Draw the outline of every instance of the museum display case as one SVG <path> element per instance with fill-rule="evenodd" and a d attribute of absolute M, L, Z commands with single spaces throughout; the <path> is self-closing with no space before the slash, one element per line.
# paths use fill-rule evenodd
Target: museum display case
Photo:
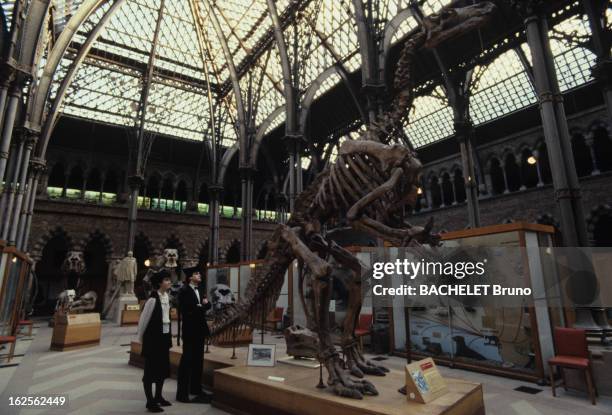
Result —
<path fill-rule="evenodd" d="M 565 317 L 559 303 L 549 304 L 550 298 L 544 295 L 545 285 L 557 278 L 555 269 L 547 258 L 543 257 L 541 248 L 552 247 L 553 227 L 524 223 L 512 223 L 446 233 L 442 237 L 444 247 L 496 247 L 496 249 L 515 248 L 503 252 L 512 252 L 512 258 L 503 257 L 509 267 L 516 275 L 518 283 L 531 288 L 531 301 L 523 306 L 510 307 L 495 305 L 495 300 L 484 301 L 481 297 L 471 304 L 450 304 L 446 306 L 404 307 L 405 298 L 395 298 L 392 310 L 391 344 L 395 354 L 405 356 L 407 351 L 410 359 L 433 357 L 437 363 L 535 381 L 545 379 L 547 369 L 545 363 L 554 353 L 552 334 L 552 327 L 564 325 Z M 385 260 L 392 261 L 398 256 L 398 248 L 388 248 L 385 253 Z M 405 333 L 409 333 L 407 342 Z"/>
<path fill-rule="evenodd" d="M 1 258 L 0 261 L 0 336 L 14 336 L 20 319 L 24 296 L 24 289 L 30 270 L 32 263 L 31 259 L 27 255 L 11 246 L 6 246 L 5 241 L 0 241 Z"/>

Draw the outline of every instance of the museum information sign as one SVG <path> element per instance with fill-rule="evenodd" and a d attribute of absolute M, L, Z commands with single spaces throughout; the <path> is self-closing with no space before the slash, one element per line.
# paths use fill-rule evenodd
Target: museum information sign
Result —
<path fill-rule="evenodd" d="M 447 385 L 437 368 L 432 358 L 428 358 L 406 365 L 406 395 L 408 400 L 424 403 L 428 403 L 445 394 L 448 390 Z"/>

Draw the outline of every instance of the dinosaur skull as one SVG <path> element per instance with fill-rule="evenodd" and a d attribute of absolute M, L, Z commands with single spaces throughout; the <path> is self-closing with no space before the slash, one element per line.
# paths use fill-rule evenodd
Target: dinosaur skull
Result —
<path fill-rule="evenodd" d="M 168 268 L 176 268 L 178 265 L 178 260 L 179 258 L 177 249 L 167 248 L 165 248 L 163 253 L 164 263 L 163 267 Z"/>
<path fill-rule="evenodd" d="M 73 289 L 69 289 L 65 291 L 66 304 L 69 305 L 70 305 L 74 302 L 76 295 L 76 291 Z"/>
<path fill-rule="evenodd" d="M 227 305 L 235 303 L 235 298 L 231 290 L 227 285 L 222 284 L 218 284 L 213 286 L 210 292 L 211 296 L 212 304 L 214 310 L 218 311 L 222 309 Z"/>
<path fill-rule="evenodd" d="M 485 1 L 463 7 L 445 7 L 437 13 L 424 17 L 422 25 L 426 35 L 425 47 L 429 48 L 433 48 L 438 46 L 444 42 L 458 37 L 482 26 L 489 20 L 496 8 L 495 4 Z"/>
<path fill-rule="evenodd" d="M 317 358 L 319 351 L 319 339 L 317 334 L 307 328 L 302 327 L 298 325 L 294 325 L 285 329 L 284 334 L 287 347 L 287 354 L 296 358 Z"/>
<path fill-rule="evenodd" d="M 61 268 L 63 272 L 68 273 L 72 272 L 78 274 L 83 274 L 86 270 L 84 258 L 84 255 L 82 251 L 70 251 L 67 253 Z"/>

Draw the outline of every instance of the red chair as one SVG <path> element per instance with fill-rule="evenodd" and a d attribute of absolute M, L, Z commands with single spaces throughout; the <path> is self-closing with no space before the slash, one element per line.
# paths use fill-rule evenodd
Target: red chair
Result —
<path fill-rule="evenodd" d="M 371 329 L 373 317 L 371 314 L 363 314 L 359 316 L 359 321 L 354 333 L 357 338 L 359 339 L 359 343 L 361 351 L 363 351 L 363 337 L 371 334 Z"/>
<path fill-rule="evenodd" d="M 585 330 L 581 329 L 567 328 L 560 328 L 558 327 L 554 329 L 554 338 L 557 350 L 557 354 L 552 358 L 548 362 L 550 366 L 550 377 L 553 396 L 556 396 L 554 375 L 555 367 L 559 367 L 562 377 L 564 389 L 567 390 L 567 385 L 564 368 L 582 370 L 584 374 L 589 394 L 593 405 L 597 404 L 595 398 L 598 394 L 594 382 Z"/>
<path fill-rule="evenodd" d="M 31 337 L 32 334 L 33 324 L 32 320 L 20 320 L 18 324 L 18 326 L 28 326 L 28 337 Z"/>
<path fill-rule="evenodd" d="M 9 353 L 5 356 L 7 356 L 7 363 L 10 362 L 14 354 L 16 340 L 16 336 L 0 336 L 0 345 L 9 344 L 10 344 L 10 346 Z"/>
<path fill-rule="evenodd" d="M 282 323 L 282 321 L 284 309 L 283 307 L 277 307 L 273 310 L 272 310 L 268 317 L 266 321 L 267 323 L 272 325 L 274 331 L 278 331 L 278 323 Z"/>

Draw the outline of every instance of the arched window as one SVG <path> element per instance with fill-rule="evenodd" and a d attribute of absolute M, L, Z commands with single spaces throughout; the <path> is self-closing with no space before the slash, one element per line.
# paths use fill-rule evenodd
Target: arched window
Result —
<path fill-rule="evenodd" d="M 453 176 L 455 191 L 456 200 L 459 204 L 465 202 L 466 198 L 466 191 L 465 187 L 464 178 L 461 169 L 456 169 Z"/>
<path fill-rule="evenodd" d="M 234 242 L 228 249 L 226 255 L 225 262 L 229 264 L 234 263 L 240 262 L 240 242 L 236 241 L 234 241 Z"/>
<path fill-rule="evenodd" d="M 442 203 L 442 197 L 441 190 L 439 185 L 437 176 L 432 176 L 430 179 L 430 184 L 429 182 L 432 201 L 432 204 L 434 208 L 439 208 Z"/>
<path fill-rule="evenodd" d="M 498 159 L 492 158 L 490 164 L 490 174 L 492 182 L 493 194 L 500 194 L 506 192 L 506 187 L 502 168 L 500 163 Z"/>
<path fill-rule="evenodd" d="M 504 163 L 506 175 L 508 186 L 508 191 L 518 191 L 521 185 L 520 172 L 514 154 L 508 154 L 505 158 Z"/>
<path fill-rule="evenodd" d="M 590 151 L 586 143 L 583 135 L 577 133 L 572 136 L 572 149 L 576 170 L 576 172 L 579 177 L 586 176 L 590 175 L 593 169 L 592 159 L 591 158 Z"/>
<path fill-rule="evenodd" d="M 525 148 L 521 153 L 521 167 L 522 182 L 525 187 L 530 188 L 536 187 L 538 183 L 538 176 L 536 163 L 537 161 L 533 154 L 532 150 Z"/>
<path fill-rule="evenodd" d="M 442 186 L 443 201 L 446 206 L 451 206 L 454 202 L 453 186 L 451 182 L 450 176 L 447 172 L 442 175 L 442 182 L 441 186 Z"/>
<path fill-rule="evenodd" d="M 69 175 L 67 187 L 69 190 L 66 195 L 67 197 L 72 198 L 81 196 L 81 191 L 83 187 L 84 181 L 84 171 L 80 166 L 76 166 L 72 168 Z"/>
<path fill-rule="evenodd" d="M 63 163 L 56 163 L 52 168 L 49 174 L 48 181 L 48 187 L 55 187 L 61 189 L 64 187 L 66 181 L 65 172 L 65 167 Z"/>
<path fill-rule="evenodd" d="M 186 209 L 186 204 L 188 199 L 188 195 L 187 186 L 184 180 L 181 180 L 178 185 L 176 190 L 175 197 L 175 209 L 182 212 Z"/>
<path fill-rule="evenodd" d="M 612 141 L 608 134 L 607 130 L 602 127 L 598 127 L 593 133 L 593 144 L 599 170 L 603 172 L 604 171 L 612 170 Z"/>

